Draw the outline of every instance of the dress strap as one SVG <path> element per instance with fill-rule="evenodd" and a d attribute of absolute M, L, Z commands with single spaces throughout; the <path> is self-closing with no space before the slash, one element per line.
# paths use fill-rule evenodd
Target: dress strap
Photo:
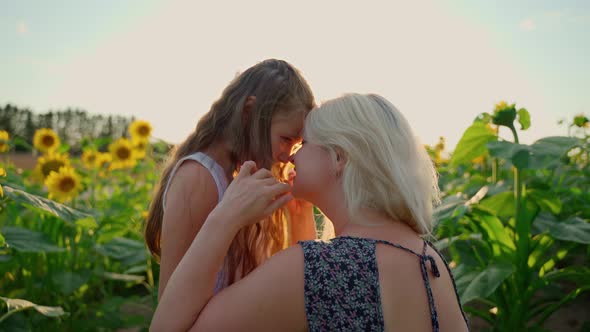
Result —
<path fill-rule="evenodd" d="M 166 195 L 168 191 L 169 187 L 176 172 L 182 163 L 187 160 L 194 160 L 202 165 L 210 172 L 213 177 L 217 187 L 218 191 L 218 202 L 220 202 L 229 184 L 224 174 L 223 168 L 213 159 L 204 153 L 202 152 L 198 152 L 188 155 L 180 159 L 175 165 L 166 182 L 164 193 L 162 199 L 163 206 L 165 209 L 166 201 Z"/>
<path fill-rule="evenodd" d="M 429 303 L 430 310 L 431 316 L 431 320 L 433 331 L 438 332 L 439 330 L 438 314 L 436 308 L 434 300 L 426 266 L 426 263 L 429 262 L 431 266 L 431 270 L 436 278 L 440 277 L 440 272 L 436 263 L 435 259 L 430 255 L 426 254 L 426 252 L 428 245 L 427 241 L 424 241 L 424 245 L 423 250 L 421 255 L 412 250 L 403 246 L 396 244 L 383 240 L 375 240 L 376 243 L 380 243 L 392 246 L 410 253 L 418 257 L 419 259 L 420 266 L 422 277 L 425 287 Z"/>

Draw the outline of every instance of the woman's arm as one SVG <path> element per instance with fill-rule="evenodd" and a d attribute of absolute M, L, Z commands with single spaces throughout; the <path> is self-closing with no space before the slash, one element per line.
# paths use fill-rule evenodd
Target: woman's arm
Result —
<path fill-rule="evenodd" d="M 158 295 L 159 299 L 172 273 L 186 252 L 208 216 L 218 202 L 218 194 L 216 185 L 211 175 L 205 167 L 195 162 L 187 161 L 178 168 L 167 192 L 166 205 L 162 222 L 160 272 Z"/>

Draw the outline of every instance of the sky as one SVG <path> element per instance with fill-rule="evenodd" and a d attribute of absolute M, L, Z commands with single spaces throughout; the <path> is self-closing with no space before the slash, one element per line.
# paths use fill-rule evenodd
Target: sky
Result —
<path fill-rule="evenodd" d="M 198 120 L 220 95 L 222 90 L 237 73 L 266 58 L 281 58 L 298 67 L 310 84 L 318 101 L 327 100 L 348 92 L 377 93 L 386 97 L 406 116 L 423 143 L 433 144 L 444 135 L 451 150 L 478 113 L 492 111 L 495 103 L 503 99 L 531 112 L 532 127 L 520 134 L 522 143 L 530 143 L 541 137 L 567 134 L 566 128 L 557 124 L 558 120 L 580 113 L 590 114 L 590 1 L 507 0 L 339 1 L 324 0 L 274 1 L 89 0 L 19 1 L 0 0 L 0 105 L 11 104 L 42 112 L 70 107 L 84 109 L 91 113 L 130 115 L 153 123 L 154 136 L 178 144 L 193 130 Z"/>

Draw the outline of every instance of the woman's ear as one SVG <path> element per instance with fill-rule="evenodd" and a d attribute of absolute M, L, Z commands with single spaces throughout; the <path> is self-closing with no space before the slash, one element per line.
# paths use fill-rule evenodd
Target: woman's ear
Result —
<path fill-rule="evenodd" d="M 344 153 L 341 149 L 337 149 L 335 150 L 336 154 L 336 161 L 335 165 L 336 177 L 340 177 L 343 171 L 347 161 L 346 155 Z"/>
<path fill-rule="evenodd" d="M 244 106 L 242 110 L 242 122 L 245 126 L 248 122 L 248 121 L 250 114 L 256 103 L 256 96 L 248 96 L 245 101 Z"/>

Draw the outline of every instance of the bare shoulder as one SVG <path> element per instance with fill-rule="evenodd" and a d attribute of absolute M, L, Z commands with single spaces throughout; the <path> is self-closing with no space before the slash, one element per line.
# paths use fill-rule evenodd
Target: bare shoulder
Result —
<path fill-rule="evenodd" d="M 305 312 L 304 287 L 304 266 L 302 249 L 300 245 L 294 245 L 276 254 L 244 278 L 225 289 L 211 299 L 197 321 L 194 331 L 217 330 L 246 331 L 299 331 L 307 329 L 307 320 Z"/>
<path fill-rule="evenodd" d="M 213 177 L 206 167 L 195 161 L 187 160 L 180 165 L 170 181 L 166 199 L 166 210 L 175 210 L 180 207 L 189 206 L 194 206 L 194 203 L 203 206 L 208 206 L 212 209 L 216 204 L 218 200 L 218 194 L 216 185 Z"/>

